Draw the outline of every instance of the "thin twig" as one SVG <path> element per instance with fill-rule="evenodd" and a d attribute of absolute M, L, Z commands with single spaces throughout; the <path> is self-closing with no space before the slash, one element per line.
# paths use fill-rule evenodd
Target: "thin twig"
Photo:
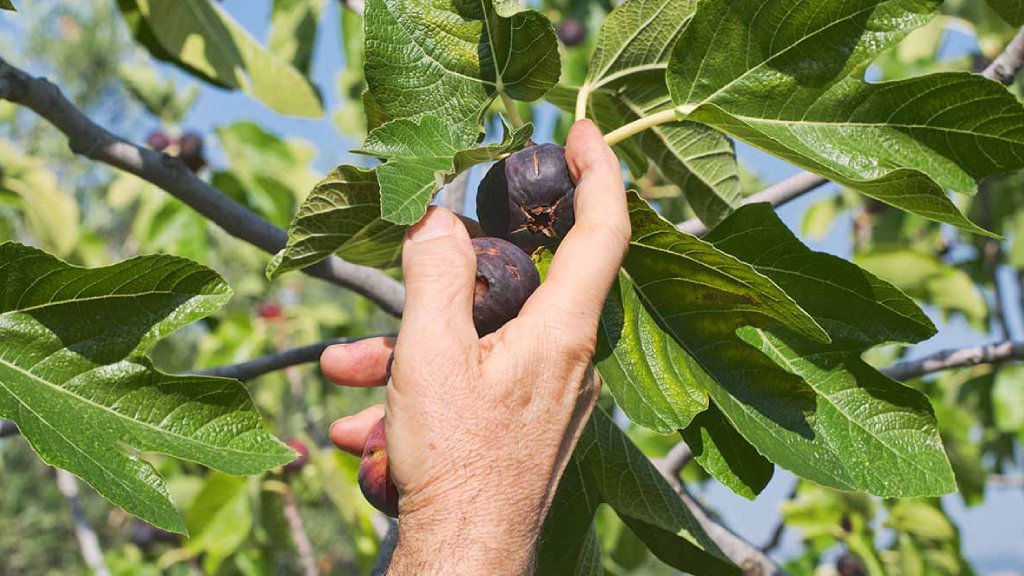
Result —
<path fill-rule="evenodd" d="M 789 178 L 769 187 L 762 191 L 750 196 L 743 201 L 742 205 L 764 202 L 768 202 L 774 207 L 778 207 L 787 203 L 828 183 L 828 180 L 810 172 L 801 172 Z M 708 232 L 708 228 L 699 218 L 693 218 L 677 225 L 679 230 L 696 236 L 702 236 Z"/>
<path fill-rule="evenodd" d="M 691 494 L 677 476 L 664 476 L 679 495 L 683 503 L 700 524 L 709 537 L 725 555 L 742 569 L 744 575 L 771 576 L 781 576 L 786 573 L 774 561 L 755 546 L 712 518 L 698 501 Z"/>
<path fill-rule="evenodd" d="M 933 373 L 953 369 L 971 367 L 983 364 L 998 365 L 1006 362 L 1024 360 L 1024 342 L 1005 341 L 1000 343 L 943 351 L 918 360 L 897 363 L 880 371 L 892 379 L 902 381 L 920 377 Z"/>
<path fill-rule="evenodd" d="M 283 513 L 291 531 L 292 536 L 305 576 L 318 576 L 319 574 L 312 545 L 304 526 L 299 510 L 297 502 L 289 483 L 282 492 L 283 504 Z"/>
<path fill-rule="evenodd" d="M 765 545 L 760 548 L 766 554 L 770 554 L 780 545 L 788 524 L 781 518 L 777 523 Z M 792 500 L 796 497 L 800 483 L 798 479 L 794 483 L 786 500 Z"/>
<path fill-rule="evenodd" d="M 110 576 L 110 572 L 105 562 L 104 556 L 96 533 L 88 521 L 80 502 L 78 482 L 72 474 L 59 468 L 56 472 L 58 489 L 68 502 L 74 526 L 74 530 L 86 565 L 95 576 Z"/>
<path fill-rule="evenodd" d="M 241 363 L 224 366 L 193 372 L 198 375 L 232 378 L 243 381 L 248 381 L 262 375 L 302 364 L 316 362 L 328 347 L 338 344 L 345 344 L 367 339 L 394 335 L 383 334 L 352 338 L 341 338 L 331 339 L 309 345 L 282 351 Z"/>
<path fill-rule="evenodd" d="M 678 478 L 683 469 L 693 460 L 694 455 L 691 449 L 684 441 L 680 440 L 663 458 L 652 460 L 655 466 L 663 476 Z"/>
<path fill-rule="evenodd" d="M 287 233 L 230 198 L 200 179 L 178 159 L 134 144 L 114 135 L 91 120 L 63 95 L 57 86 L 43 78 L 36 78 L 8 63 L 0 56 L 0 100 L 5 99 L 33 110 L 65 135 L 73 152 L 137 176 L 155 185 L 185 203 L 230 234 L 274 255 L 287 243 Z M 308 274 L 354 291 L 372 300 L 388 313 L 400 316 L 404 303 L 404 287 L 397 281 L 377 269 L 352 264 L 335 256 L 304 270 Z"/>

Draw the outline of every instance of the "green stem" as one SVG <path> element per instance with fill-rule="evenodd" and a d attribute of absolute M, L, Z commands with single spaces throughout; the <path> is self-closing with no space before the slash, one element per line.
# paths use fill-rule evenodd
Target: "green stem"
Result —
<path fill-rule="evenodd" d="M 849 550 L 863 562 L 866 570 L 870 576 L 886 576 L 886 572 L 875 552 L 873 546 L 868 542 L 859 534 L 853 534 L 848 537 L 846 542 Z"/>
<path fill-rule="evenodd" d="M 513 99 L 503 92 L 500 92 L 501 99 L 513 128 L 518 129 L 522 127 L 524 123 L 518 112 L 516 105 Z"/>
<path fill-rule="evenodd" d="M 648 129 L 658 125 L 679 121 L 686 111 L 681 108 L 678 107 L 666 110 L 644 117 L 629 123 L 609 133 L 604 137 L 608 145 L 613 146 L 627 139 Z"/>
<path fill-rule="evenodd" d="M 575 107 L 575 121 L 586 119 L 586 113 L 590 92 L 589 86 L 585 84 L 579 88 L 578 94 Z"/>

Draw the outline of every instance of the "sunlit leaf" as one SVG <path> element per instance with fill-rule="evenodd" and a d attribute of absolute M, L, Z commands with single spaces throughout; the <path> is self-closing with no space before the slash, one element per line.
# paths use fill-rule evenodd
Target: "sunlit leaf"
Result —
<path fill-rule="evenodd" d="M 365 14 L 366 42 L 366 78 L 375 100 L 391 119 L 413 118 L 429 113 L 453 125 L 476 126 L 481 115 L 501 92 L 516 100 L 531 101 L 538 99 L 559 80 L 560 68 L 557 40 L 551 23 L 539 12 L 528 10 L 509 15 L 513 10 L 509 0 L 497 4 L 506 17 L 499 14 L 490 0 L 457 1 L 453 0 L 368 0 Z"/>
<path fill-rule="evenodd" d="M 43 461 L 78 475 L 115 504 L 161 528 L 182 533 L 185 527 L 173 506 L 163 481 L 136 451 L 164 453 L 233 474 L 254 474 L 290 461 L 294 454 L 270 435 L 244 387 L 235 380 L 190 376 L 172 376 L 159 372 L 144 355 L 159 339 L 219 309 L 232 294 L 219 275 L 188 260 L 167 256 L 140 257 L 102 269 L 74 268 L 39 250 L 7 242 L 0 249 L 0 417 L 13 420 Z"/>
<path fill-rule="evenodd" d="M 305 268 L 335 254 L 352 263 L 383 268 L 394 267 L 399 261 L 405 227 L 382 220 L 380 210 L 380 194 L 375 171 L 346 166 L 340 166 L 316 185 L 298 211 L 289 229 L 289 240 L 287 246 L 272 262 L 268 270 L 268 277 L 274 278 L 286 272 Z"/>
<path fill-rule="evenodd" d="M 503 142 L 479 147 L 467 141 L 461 127 L 454 126 L 433 115 L 426 115 L 416 120 L 408 119 L 393 120 L 370 132 L 361 151 L 386 161 L 376 169 L 380 186 L 381 212 L 384 219 L 397 224 L 410 225 L 419 221 L 436 193 L 459 174 L 477 164 L 498 160 L 502 156 L 523 148 L 532 133 L 532 124 L 514 131 L 507 130 Z"/>
<path fill-rule="evenodd" d="M 874 84 L 863 81 L 864 70 L 874 57 L 931 19 L 941 0 L 823 0 L 814 3 L 792 0 L 739 3 L 729 0 L 710 0 L 703 3 L 675 45 L 669 67 L 668 82 L 674 103 L 691 120 L 708 124 L 775 155 L 881 201 L 925 217 L 982 233 L 946 196 L 947 190 L 970 194 L 976 191 L 976 179 L 1024 167 L 1024 109 L 1002 85 L 968 73 L 945 73 Z"/>

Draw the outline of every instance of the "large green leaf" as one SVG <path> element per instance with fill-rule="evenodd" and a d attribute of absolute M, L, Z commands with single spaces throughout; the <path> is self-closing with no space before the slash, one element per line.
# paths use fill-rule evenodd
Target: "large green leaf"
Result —
<path fill-rule="evenodd" d="M 268 277 L 274 278 L 286 272 L 305 268 L 335 254 L 352 263 L 383 268 L 394 267 L 399 261 L 405 227 L 382 220 L 380 210 L 380 194 L 375 171 L 341 165 L 316 185 L 298 211 L 290 227 L 288 244 L 280 254 L 274 258 L 268 269 Z"/>
<path fill-rule="evenodd" d="M 738 568 L 730 563 L 709 537 L 678 496 L 653 465 L 604 411 L 598 408 L 583 433 L 557 492 L 541 543 L 539 574 L 600 574 L 597 570 L 575 571 L 582 561 L 591 567 L 597 543 L 593 536 L 592 522 L 598 506 L 606 503 L 660 559 L 677 569 L 704 575 L 739 574 Z"/>
<path fill-rule="evenodd" d="M 709 394 L 736 428 L 770 460 L 818 483 L 842 489 L 857 489 L 883 496 L 939 495 L 955 489 L 952 472 L 942 447 L 931 406 L 924 394 L 889 379 L 860 359 L 862 353 L 875 344 L 897 341 L 915 342 L 931 337 L 936 331 L 929 319 L 898 289 L 838 257 L 810 251 L 797 240 L 766 203 L 742 208 L 708 235 L 707 240 L 773 279 L 827 330 L 833 341 L 826 346 L 779 326 L 743 327 L 736 334 L 775 363 L 776 369 L 765 368 L 754 377 L 720 377 L 711 366 L 716 357 L 702 363 L 717 377 Z"/>
<path fill-rule="evenodd" d="M 663 433 L 669 433 L 687 426 L 708 404 L 706 393 L 708 374 L 682 344 L 682 333 L 674 333 L 675 327 L 700 332 L 702 326 L 727 326 L 715 330 L 726 331 L 745 324 L 764 325 L 773 320 L 791 326 L 813 338 L 827 338 L 825 332 L 772 281 L 749 266 L 698 238 L 679 232 L 632 192 L 630 206 L 633 235 L 623 274 L 608 298 L 599 327 L 598 369 L 622 408 L 635 422 Z"/>
<path fill-rule="evenodd" d="M 290 62 L 297 70 L 309 76 L 312 58 L 317 36 L 317 28 L 326 0 L 274 0 L 271 18 L 271 33 L 268 45 L 269 51 L 285 61 Z"/>
<path fill-rule="evenodd" d="M 628 115 L 617 126 L 673 106 L 665 80 L 665 72 L 672 47 L 683 31 L 697 4 L 696 0 L 630 0 L 615 8 L 602 25 L 583 90 L 613 96 L 625 105 Z M 741 195 L 735 152 L 730 141 L 716 130 L 696 122 L 678 122 L 654 127 L 636 138 L 640 147 L 670 181 L 680 187 L 698 216 L 709 225 L 717 224 L 738 205 Z"/>
<path fill-rule="evenodd" d="M 297 116 L 318 117 L 323 115 L 321 99 L 316 89 L 305 76 L 284 59 L 261 45 L 241 26 L 215 3 L 205 0 L 119 0 L 122 10 L 140 41 L 159 58 L 182 63 L 185 69 L 196 73 L 199 77 L 224 87 L 243 90 L 261 101 L 276 112 Z"/>
<path fill-rule="evenodd" d="M 170 256 L 139 257 L 116 265 L 92 270 L 72 267 L 37 249 L 9 243 L 0 247 L 0 417 L 14 420 L 43 461 L 78 475 L 115 504 L 163 529 L 181 532 L 186 528 L 176 513 L 162 479 L 135 451 L 164 453 L 233 474 L 255 474 L 291 460 L 293 453 L 270 435 L 244 387 L 234 380 L 193 376 L 173 376 L 160 373 L 144 355 L 154 343 L 188 323 L 210 314 L 229 300 L 231 292 L 219 275 L 190 261 Z"/>
<path fill-rule="evenodd" d="M 1024 25 L 1024 1 L 1020 0 L 987 0 L 988 4 L 1004 19 L 1012 25 L 1017 26 Z"/>
<path fill-rule="evenodd" d="M 411 118 L 430 113 L 454 125 L 476 126 L 481 115 L 497 95 L 504 94 L 516 100 L 531 101 L 538 99 L 559 80 L 560 68 L 557 40 L 551 23 L 540 13 L 528 10 L 515 13 L 511 2 L 498 2 L 501 16 L 489 0 L 368 0 L 365 15 L 366 45 L 366 78 L 371 92 L 387 116 L 393 119 Z"/>
<path fill-rule="evenodd" d="M 0 0 L 0 9 L 12 11 L 17 11 L 11 0 Z"/>
<path fill-rule="evenodd" d="M 503 142 L 484 146 L 467 145 L 463 136 L 463 127 L 453 125 L 433 115 L 426 115 L 416 119 L 398 119 L 384 124 L 369 134 L 361 152 L 383 159 L 385 163 L 377 168 L 380 196 L 381 213 L 384 219 L 395 224 L 412 225 L 421 219 L 435 194 L 457 175 L 477 164 L 496 160 L 523 147 L 532 134 L 532 125 L 528 124 L 520 129 L 506 133 Z"/>
<path fill-rule="evenodd" d="M 941 0 L 768 0 L 764 2 L 704 1 L 676 44 L 669 64 L 668 82 L 673 101 L 688 119 L 713 126 L 779 157 L 904 210 L 976 232 L 984 232 L 967 219 L 946 196 L 946 190 L 973 194 L 979 178 L 1024 167 L 1024 109 L 1004 87 L 982 77 L 965 73 L 945 73 L 871 85 L 863 80 L 864 71 L 874 57 L 931 19 Z"/>

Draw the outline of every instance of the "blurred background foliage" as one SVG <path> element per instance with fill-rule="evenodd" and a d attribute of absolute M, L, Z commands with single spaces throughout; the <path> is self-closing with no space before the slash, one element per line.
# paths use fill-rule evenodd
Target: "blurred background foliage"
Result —
<path fill-rule="evenodd" d="M 0 51 L 14 63 L 52 78 L 93 120 L 139 143 L 160 132 L 171 142 L 170 154 L 186 132 L 202 138 L 205 161 L 199 175 L 279 226 L 285 226 L 308 190 L 366 132 L 360 15 L 333 0 L 226 1 L 225 10 L 317 82 L 328 105 L 324 120 L 283 120 L 242 94 L 225 92 L 153 58 L 133 37 L 116 3 L 109 0 L 25 0 L 17 17 L 0 16 Z M 220 272 L 236 292 L 233 301 L 216 315 L 161 342 L 152 355 L 162 370 L 182 372 L 244 361 L 282 349 L 330 338 L 395 331 L 396 323 L 365 300 L 297 274 L 271 284 L 264 277 L 267 256 L 230 237 L 163 192 L 142 181 L 74 157 L 62 136 L 29 112 L 0 101 L 0 239 L 33 243 L 77 265 L 99 266 L 148 252 L 184 255 Z M 721 489 L 694 463 L 682 473 L 722 520 L 781 559 L 792 574 L 890 575 L 1024 574 L 1024 453 L 1024 366 L 966 369 L 911 383 L 931 396 L 961 492 L 941 500 L 888 501 L 816 487 L 780 472 L 758 503 L 745 502 Z M 386 523 L 360 496 L 354 477 L 359 461 L 334 450 L 325 436 L 331 420 L 380 400 L 380 390 L 336 389 L 311 365 L 269 375 L 251 382 L 248 387 L 279 438 L 300 440 L 311 448 L 310 462 L 299 470 L 271 472 L 261 478 L 233 478 L 169 459 L 153 458 L 184 513 L 192 537 L 185 541 L 135 520 L 87 490 L 82 493 L 86 514 L 99 534 L 112 572 L 118 575 L 301 574 L 293 512 L 298 512 L 320 574 L 364 574 L 372 567 Z M 920 302 L 942 327 L 942 336 L 919 349 L 885 348 L 870 352 L 869 360 L 878 366 L 945 347 L 1024 338 L 1024 174 L 990 180 L 963 206 L 976 222 L 1005 236 L 1005 241 L 986 240 L 891 208 L 831 186 L 784 209 L 783 217 L 812 247 L 841 255 L 899 286 Z M 73 536 L 70 513 L 48 470 L 20 438 L 0 439 L 0 575 L 87 574 Z M 941 16 L 884 56 L 868 71 L 871 80 L 893 79 L 942 70 L 979 70 L 1004 47 L 1015 31 L 978 0 L 947 0 Z M 598 25 L 615 4 L 609 0 L 545 0 L 542 7 L 558 27 L 563 46 L 563 84 L 581 82 Z M 606 572 L 614 576 L 671 574 L 611 512 L 599 514 Z M 677 222 L 692 215 L 680 191 L 653 169 L 632 182 L 667 217 Z M 744 192 L 752 194 L 793 169 L 741 146 Z M 546 104 L 521 112 L 536 121 L 542 138 L 562 140 L 571 120 Z M 632 428 L 629 432 L 649 456 L 663 455 L 678 439 Z M 986 511 L 969 528 L 972 510 Z M 224 106 L 244 100 L 228 114 Z"/>

